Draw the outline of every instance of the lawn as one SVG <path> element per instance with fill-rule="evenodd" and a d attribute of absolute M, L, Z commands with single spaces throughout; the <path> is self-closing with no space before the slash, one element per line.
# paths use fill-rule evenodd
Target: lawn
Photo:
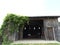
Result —
<path fill-rule="evenodd" d="M 15 41 L 12 43 L 10 44 L 13 45 L 60 45 L 60 42 L 56 41 L 52 41 L 42 40 L 18 40 L 20 41 Z"/>
<path fill-rule="evenodd" d="M 34 44 L 32 43 L 28 44 L 24 44 L 20 43 L 22 44 L 12 44 L 15 45 L 60 45 L 60 43 L 43 43 L 37 44 L 39 43 Z"/>

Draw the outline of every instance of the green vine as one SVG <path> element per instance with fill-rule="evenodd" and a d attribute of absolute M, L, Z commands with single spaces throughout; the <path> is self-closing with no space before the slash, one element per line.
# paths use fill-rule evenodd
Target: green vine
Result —
<path fill-rule="evenodd" d="M 9 42 L 8 36 L 13 34 L 16 30 L 17 33 L 20 26 L 20 29 L 28 20 L 29 22 L 29 18 L 26 16 L 18 16 L 14 14 L 8 14 L 5 18 L 0 30 L 0 37 L 1 35 L 4 43 L 5 43 Z"/>

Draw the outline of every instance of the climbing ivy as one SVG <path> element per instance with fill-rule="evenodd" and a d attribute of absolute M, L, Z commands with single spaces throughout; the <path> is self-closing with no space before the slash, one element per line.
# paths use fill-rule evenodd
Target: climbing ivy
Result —
<path fill-rule="evenodd" d="M 28 21 L 29 21 L 29 18 L 26 16 L 18 16 L 14 14 L 7 14 L 7 15 L 4 19 L 4 21 L 1 27 L 0 32 L 0 37 L 1 35 L 4 43 L 6 42 L 6 44 L 8 40 L 9 42 L 8 37 L 8 36 L 13 34 L 14 32 L 18 32 L 20 26 L 20 28 L 22 28 L 24 24 Z"/>

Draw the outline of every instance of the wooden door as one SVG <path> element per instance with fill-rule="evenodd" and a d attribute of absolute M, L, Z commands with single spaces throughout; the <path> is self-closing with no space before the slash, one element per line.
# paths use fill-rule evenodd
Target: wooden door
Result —
<path fill-rule="evenodd" d="M 53 29 L 53 27 L 48 27 L 47 29 L 48 35 L 47 33 L 48 36 L 49 41 L 50 40 L 54 40 Z"/>

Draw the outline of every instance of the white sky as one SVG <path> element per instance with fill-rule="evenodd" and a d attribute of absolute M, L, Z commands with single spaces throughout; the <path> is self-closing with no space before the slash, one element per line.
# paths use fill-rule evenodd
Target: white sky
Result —
<path fill-rule="evenodd" d="M 0 0 L 0 27 L 2 23 L 4 18 L 7 14 L 8 13 L 13 13 L 19 15 L 32 16 L 60 16 L 60 0 Z M 60 19 L 58 19 L 59 20 L 60 22 Z"/>

